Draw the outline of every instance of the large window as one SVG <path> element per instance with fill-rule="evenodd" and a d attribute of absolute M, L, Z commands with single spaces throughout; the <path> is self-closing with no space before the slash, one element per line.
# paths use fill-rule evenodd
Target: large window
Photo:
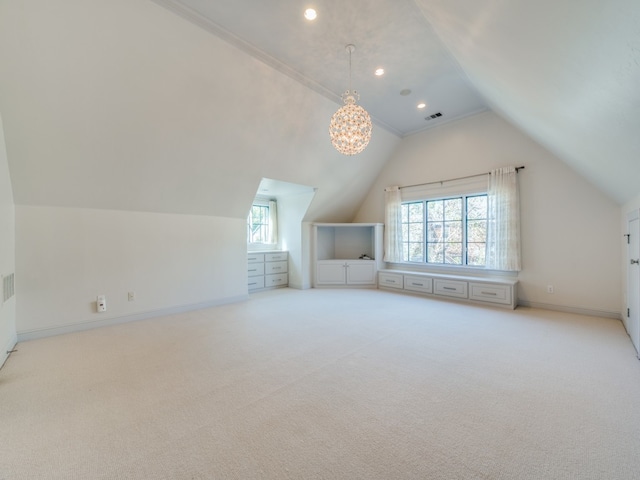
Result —
<path fill-rule="evenodd" d="M 404 262 L 451 265 L 484 266 L 485 262 L 487 224 L 487 194 L 474 195 L 406 202 L 402 203 L 402 246 Z"/>

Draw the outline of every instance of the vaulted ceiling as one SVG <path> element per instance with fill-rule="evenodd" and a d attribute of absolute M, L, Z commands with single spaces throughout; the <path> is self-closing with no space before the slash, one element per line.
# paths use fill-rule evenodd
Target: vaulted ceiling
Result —
<path fill-rule="evenodd" d="M 416 4 L 411 0 L 323 0 L 305 3 L 293 0 L 273 2 L 254 0 L 156 0 L 158 4 L 163 5 L 269 64 L 336 102 L 341 104 L 341 94 L 349 88 L 349 55 L 345 47 L 354 44 L 355 50 L 351 55 L 351 87 L 360 93 L 361 103 L 381 126 L 401 136 L 487 109 L 486 104 L 436 35 Z M 315 6 L 318 17 L 310 22 L 303 16 L 306 6 Z M 379 77 L 374 74 L 379 67 L 386 72 Z M 420 102 L 427 104 L 424 109 L 416 108 Z M 431 120 L 430 115 L 437 113 L 443 115 Z"/>
<path fill-rule="evenodd" d="M 551 151 L 620 203 L 640 193 L 640 3 L 636 0 L 332 0 L 309 1 L 213 0 L 3 0 L 0 4 L 0 104 L 15 201 L 19 204 L 215 215 L 243 218 L 263 177 L 314 187 L 317 192 L 307 217 L 313 220 L 347 221 L 352 218 L 383 165 L 390 159 L 404 136 L 487 109 L 494 110 Z M 360 103 L 371 113 L 375 123 L 371 145 L 360 155 L 346 158 L 335 151 L 328 140 L 328 122 L 349 82 L 347 43 L 357 45 L 352 57 L 352 86 L 361 93 Z M 319 17 L 311 24 L 301 16 L 308 6 L 316 7 Z M 387 72 L 380 78 L 373 73 L 379 66 Z"/>
<path fill-rule="evenodd" d="M 352 57 L 353 87 L 361 93 L 361 103 L 381 126 L 402 136 L 489 108 L 501 114 L 552 151 L 620 203 L 639 192 L 640 170 L 640 3 L 636 0 L 348 0 L 331 0 L 266 2 L 259 0 L 155 0 L 166 7 L 221 36 L 337 102 L 347 86 L 347 44 L 357 45 Z M 312 6 L 319 14 L 313 22 L 303 19 L 303 11 Z M 378 78 L 373 72 L 381 66 L 386 73 Z M 427 106 L 422 111 L 416 106 L 423 101 Z M 442 112 L 442 116 L 432 120 L 431 116 Z"/>

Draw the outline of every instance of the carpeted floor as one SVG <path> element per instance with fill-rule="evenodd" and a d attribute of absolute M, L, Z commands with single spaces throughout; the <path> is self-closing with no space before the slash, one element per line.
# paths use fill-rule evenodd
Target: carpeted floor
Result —
<path fill-rule="evenodd" d="M 441 479 L 640 479 L 640 363 L 620 321 L 523 308 L 511 311 L 371 290 L 280 290 L 252 295 L 248 302 L 22 343 L 0 371 L 0 479 Z"/>

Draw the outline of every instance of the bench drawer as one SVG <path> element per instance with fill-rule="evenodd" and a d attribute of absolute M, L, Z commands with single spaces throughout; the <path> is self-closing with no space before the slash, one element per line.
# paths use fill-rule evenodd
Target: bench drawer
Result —
<path fill-rule="evenodd" d="M 512 288 L 508 285 L 485 284 L 469 282 L 469 298 L 473 300 L 477 300 L 486 302 L 510 305 L 512 303 L 511 299 L 512 295 Z"/>
<path fill-rule="evenodd" d="M 463 281 L 450 280 L 438 279 L 434 279 L 434 292 L 439 295 L 461 298 L 467 298 L 467 282 Z"/>
<path fill-rule="evenodd" d="M 378 283 L 379 287 L 386 287 L 399 289 L 403 289 L 403 275 L 399 274 L 384 272 L 379 272 L 378 277 Z"/>
<path fill-rule="evenodd" d="M 404 289 L 406 290 L 419 292 L 426 293 L 432 293 L 433 290 L 432 279 L 428 277 L 422 276 L 408 275 L 404 275 Z"/>

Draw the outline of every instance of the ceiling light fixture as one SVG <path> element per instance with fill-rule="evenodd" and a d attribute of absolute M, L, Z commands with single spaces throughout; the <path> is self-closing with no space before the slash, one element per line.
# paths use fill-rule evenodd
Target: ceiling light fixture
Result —
<path fill-rule="evenodd" d="M 351 89 L 351 55 L 355 49 L 354 45 L 350 44 L 345 47 L 349 54 L 349 89 L 343 93 L 342 98 L 345 105 L 335 112 L 330 121 L 329 131 L 332 144 L 339 152 L 345 155 L 354 155 L 363 151 L 370 141 L 372 130 L 372 125 L 370 117 L 366 110 L 355 103 L 359 99 L 359 95 L 356 91 Z"/>
<path fill-rule="evenodd" d="M 317 11 L 312 8 L 308 8 L 307 10 L 306 8 L 304 15 L 307 20 L 312 20 L 316 19 L 317 15 Z"/>
<path fill-rule="evenodd" d="M 426 107 L 426 103 L 422 102 L 421 104 L 420 102 L 417 106 L 418 109 L 424 109 Z"/>
<path fill-rule="evenodd" d="M 378 68 L 377 70 L 376 68 L 375 74 L 376 76 L 380 76 L 384 75 L 385 71 L 383 68 Z"/>

